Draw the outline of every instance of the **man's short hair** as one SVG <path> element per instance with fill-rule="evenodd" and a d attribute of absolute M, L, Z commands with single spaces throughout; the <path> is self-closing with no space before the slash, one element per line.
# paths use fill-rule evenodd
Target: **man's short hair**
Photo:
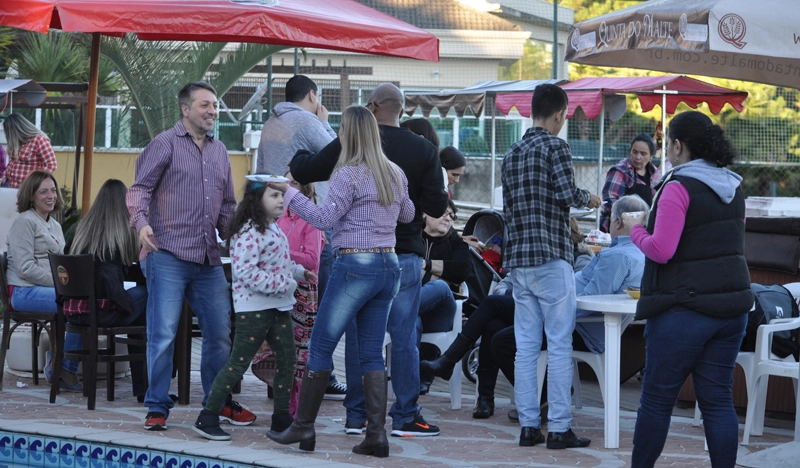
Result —
<path fill-rule="evenodd" d="M 611 215 L 611 219 L 614 220 L 618 219 L 623 213 L 640 212 L 648 212 L 650 208 L 646 202 L 642 198 L 637 195 L 627 195 L 618 199 L 612 206 Z"/>
<path fill-rule="evenodd" d="M 318 92 L 318 88 L 314 81 L 303 75 L 295 75 L 287 81 L 285 88 L 285 96 L 286 102 L 290 102 L 294 103 L 302 101 L 310 91 Z"/>
<path fill-rule="evenodd" d="M 566 92 L 559 86 L 552 84 L 540 84 L 535 88 L 531 103 L 531 117 L 535 119 L 546 119 L 552 116 L 558 112 L 566 109 L 568 105 L 568 98 Z"/>
<path fill-rule="evenodd" d="M 217 97 L 217 93 L 214 87 L 206 82 L 198 81 L 188 83 L 179 91 L 178 95 L 179 109 L 182 109 L 183 106 L 191 107 L 191 103 L 193 99 L 193 92 L 199 89 L 204 89 L 210 91 Z"/>

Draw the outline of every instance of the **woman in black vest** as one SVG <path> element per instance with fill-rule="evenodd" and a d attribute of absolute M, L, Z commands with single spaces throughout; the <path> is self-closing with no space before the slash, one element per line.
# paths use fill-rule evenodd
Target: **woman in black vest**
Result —
<path fill-rule="evenodd" d="M 738 442 L 738 420 L 733 407 L 731 389 L 736 356 L 745 333 L 747 314 L 753 303 L 748 268 L 743 255 L 745 206 L 740 184 L 741 177 L 726 168 L 738 155 L 721 128 L 700 112 L 691 111 L 675 116 L 669 126 L 666 154 L 674 168 L 667 176 L 656 194 L 647 226 L 633 226 L 631 238 L 647 257 L 642 284 L 642 295 L 637 306 L 636 319 L 646 319 L 647 354 L 631 464 L 635 467 L 652 467 L 663 449 L 669 428 L 671 414 L 681 388 L 687 377 L 692 375 L 699 406 L 704 416 L 704 428 L 713 467 L 731 467 L 735 465 Z M 640 224 L 643 218 L 622 217 L 627 225 Z"/>

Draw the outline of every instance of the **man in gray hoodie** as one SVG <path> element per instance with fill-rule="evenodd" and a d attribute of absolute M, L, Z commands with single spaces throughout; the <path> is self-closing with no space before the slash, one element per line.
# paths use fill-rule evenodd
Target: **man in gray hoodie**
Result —
<path fill-rule="evenodd" d="M 299 150 L 306 150 L 316 154 L 337 136 L 328 122 L 328 112 L 321 102 L 317 86 L 311 79 L 303 75 L 296 75 L 287 81 L 285 89 L 286 101 L 278 104 L 273 108 L 273 114 L 263 126 L 258 151 L 257 172 L 283 176 L 289 169 L 288 165 L 290 161 Z M 328 190 L 328 182 L 320 182 L 315 185 L 319 203 L 324 203 Z"/>
<path fill-rule="evenodd" d="M 289 170 L 289 163 L 298 151 L 303 150 L 316 154 L 337 137 L 328 121 L 328 110 L 322 105 L 317 86 L 310 78 L 303 75 L 296 75 L 287 81 L 285 88 L 286 101 L 274 106 L 272 115 L 264 125 L 258 150 L 257 173 L 268 173 L 284 176 Z M 326 232 L 326 243 L 320 255 L 320 262 L 318 291 L 320 300 L 324 294 L 332 266 L 333 256 L 329 241 L 331 232 Z M 332 372 L 325 399 L 343 400 L 346 393 L 346 386 L 338 382 Z M 315 189 L 318 203 L 323 205 L 328 193 L 328 181 L 315 183 Z"/>

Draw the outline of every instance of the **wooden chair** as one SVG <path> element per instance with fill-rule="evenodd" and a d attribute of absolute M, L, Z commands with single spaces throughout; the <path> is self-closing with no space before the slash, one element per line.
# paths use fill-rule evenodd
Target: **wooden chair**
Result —
<path fill-rule="evenodd" d="M 63 310 L 63 303 L 59 302 L 56 324 L 56 353 L 53 365 L 53 383 L 51 387 L 50 402 L 54 404 L 59 388 L 60 372 L 63 358 L 83 361 L 83 377 L 84 395 L 88 397 L 88 410 L 95 410 L 98 363 L 103 362 L 107 364 L 107 401 L 114 401 L 115 362 L 146 360 L 145 352 L 134 354 L 116 354 L 116 344 L 147 346 L 144 340 L 133 339 L 117 335 L 146 335 L 146 326 L 98 327 L 94 279 L 94 263 L 92 255 L 62 255 L 50 253 L 49 260 L 57 295 L 65 299 L 73 298 L 88 299 L 90 311 L 90 326 L 78 326 L 67 323 Z M 82 334 L 84 349 L 64 352 L 64 339 L 66 331 Z M 103 350 L 99 348 L 99 339 L 102 335 L 106 338 L 106 346 Z"/>
<path fill-rule="evenodd" d="M 48 313 L 26 312 L 11 311 L 7 279 L 5 275 L 6 263 L 6 254 L 3 252 L 0 267 L 0 305 L 3 315 L 3 324 L 2 341 L 0 345 L 0 392 L 3 387 L 3 368 L 11 340 L 11 336 L 20 325 L 30 324 L 31 330 L 31 371 L 34 385 L 39 385 L 39 366 L 38 351 L 41 333 L 43 330 L 47 332 L 51 343 L 53 338 L 52 333 L 56 320 L 56 314 Z M 11 320 L 15 321 L 12 326 Z"/>

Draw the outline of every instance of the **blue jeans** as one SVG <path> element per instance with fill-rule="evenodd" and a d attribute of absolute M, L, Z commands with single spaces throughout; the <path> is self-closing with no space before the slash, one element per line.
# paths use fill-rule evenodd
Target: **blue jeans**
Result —
<path fill-rule="evenodd" d="M 572 348 L 572 333 L 575 327 L 576 311 L 576 301 L 573 268 L 566 261 L 558 259 L 535 267 L 515 268 L 511 274 L 515 307 L 514 326 L 517 349 L 515 360 L 515 397 L 521 426 L 540 428 L 541 423 L 537 382 L 537 360 L 541 351 L 543 329 L 547 338 L 548 360 L 547 381 L 548 409 L 548 432 L 563 432 L 570 429 L 572 417 L 570 408 L 571 400 L 571 386 L 573 375 Z"/>
<path fill-rule="evenodd" d="M 144 270 L 147 281 L 148 296 L 146 317 L 147 323 L 147 362 L 149 385 L 144 404 L 152 412 L 159 412 L 167 415 L 174 404 L 169 395 L 173 362 L 174 344 L 184 300 L 188 302 L 197 317 L 203 338 L 201 356 L 201 379 L 204 392 L 203 406 L 206 401 L 215 377 L 227 360 L 231 351 L 230 328 L 230 292 L 222 267 L 195 263 L 179 259 L 169 252 L 161 250 L 149 253 L 144 264 Z"/>
<path fill-rule="evenodd" d="M 387 319 L 393 299 L 398 292 L 400 272 L 396 254 L 351 254 L 337 257 L 334 262 L 329 282 L 329 292 L 323 297 L 311 335 L 307 368 L 311 371 L 317 372 L 330 369 L 331 360 L 335 349 L 342 336 L 355 319 L 358 329 L 357 338 L 359 346 L 359 366 L 358 370 L 362 375 L 371 371 L 385 369 L 382 348 Z"/>
<path fill-rule="evenodd" d="M 322 300 L 330 277 L 333 261 L 333 253 L 330 241 L 332 233 L 331 229 L 324 232 L 326 241 L 320 253 L 319 263 L 320 263 L 318 278 L 318 300 Z M 333 371 L 329 377 L 329 384 L 336 382 L 336 377 Z M 331 370 L 335 369 L 331 358 Z"/>
<path fill-rule="evenodd" d="M 442 280 L 434 280 L 422 285 L 420 290 L 419 309 L 418 315 L 416 321 L 417 345 L 419 348 L 422 333 L 445 332 L 452 330 L 453 321 L 456 311 L 456 305 L 455 300 L 448 284 Z"/>
<path fill-rule="evenodd" d="M 645 336 L 647 342 L 645 367 L 640 402 L 633 440 L 632 467 L 652 467 L 660 455 L 666 440 L 673 408 L 686 378 L 691 374 L 699 407 L 702 413 L 711 462 L 714 467 L 734 467 L 736 460 L 738 441 L 738 421 L 732 401 L 732 387 L 735 362 L 745 332 L 747 314 L 731 318 L 710 317 L 683 307 L 675 307 L 646 321 Z"/>
<path fill-rule="evenodd" d="M 36 286 L 24 287 L 15 285 L 11 299 L 11 306 L 15 311 L 33 313 L 57 313 L 57 308 L 55 288 L 51 287 Z M 71 333 L 66 333 L 65 337 L 64 348 L 65 351 L 72 351 L 82 349 L 81 334 Z M 62 360 L 62 369 L 71 372 L 77 372 L 79 368 L 79 361 L 71 360 Z"/>

